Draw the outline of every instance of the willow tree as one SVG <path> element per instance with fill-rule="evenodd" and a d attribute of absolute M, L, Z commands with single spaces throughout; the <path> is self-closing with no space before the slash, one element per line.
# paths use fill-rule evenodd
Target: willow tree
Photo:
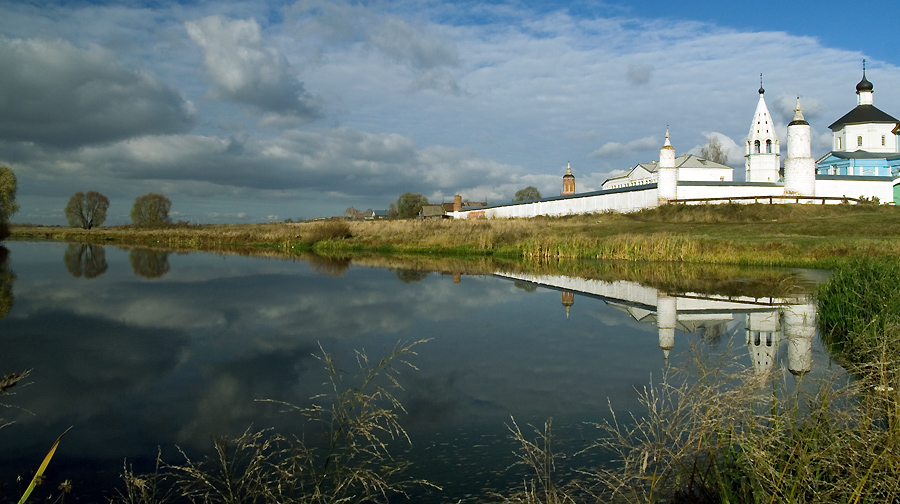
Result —
<path fill-rule="evenodd" d="M 9 236 L 10 232 L 9 225 L 9 219 L 20 208 L 16 202 L 17 182 L 16 177 L 11 168 L 5 165 L 0 165 L 0 239 L 4 239 Z"/>
<path fill-rule="evenodd" d="M 406 192 L 399 197 L 396 203 L 399 218 L 415 218 L 419 213 L 424 205 L 429 203 L 427 198 L 420 193 L 416 193 Z"/>
<path fill-rule="evenodd" d="M 144 195 L 137 197 L 133 205 L 130 215 L 133 225 L 140 227 L 160 227 L 170 223 L 169 213 L 171 206 L 171 201 L 166 197 L 160 194 L 154 193 L 149 193 Z"/>
<path fill-rule="evenodd" d="M 538 200 L 542 198 L 541 194 L 537 188 L 533 186 L 529 186 L 516 192 L 513 199 L 513 202 L 527 201 Z"/>
<path fill-rule="evenodd" d="M 109 205 L 109 199 L 101 193 L 94 191 L 88 191 L 87 193 L 77 192 L 71 197 L 65 209 L 65 214 L 69 224 L 72 227 L 80 227 L 84 229 L 90 229 L 101 226 L 106 218 Z"/>

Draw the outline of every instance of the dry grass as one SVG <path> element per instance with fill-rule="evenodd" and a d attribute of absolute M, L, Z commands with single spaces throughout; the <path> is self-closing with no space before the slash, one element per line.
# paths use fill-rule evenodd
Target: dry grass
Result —
<path fill-rule="evenodd" d="M 794 385 L 792 377 L 779 373 L 760 376 L 730 358 L 715 360 L 698 348 L 693 366 L 668 373 L 659 384 L 646 386 L 640 394 L 645 409 L 628 417 L 598 424 L 597 441 L 581 452 L 566 457 L 600 452 L 612 464 L 597 468 L 583 466 L 577 479 L 557 480 L 552 462 L 562 455 L 553 453 L 548 428 L 537 432 L 534 440 L 522 435 L 516 426 L 512 436 L 522 445 L 520 457 L 531 473 L 524 488 L 511 489 L 502 501 L 527 504 L 568 502 L 587 503 L 819 503 L 896 502 L 900 497 L 900 402 L 897 391 L 884 388 L 884 379 L 896 380 L 896 368 L 890 376 L 870 372 L 865 379 L 839 386 L 834 377 Z M 889 360 L 872 361 L 879 372 L 893 365 Z"/>
<path fill-rule="evenodd" d="M 13 239 L 41 239 L 166 248 L 173 250 L 204 250 L 228 253 L 253 253 L 261 249 L 280 252 L 283 256 L 310 251 L 323 255 L 345 255 L 366 252 L 414 254 L 485 255 L 516 257 L 537 260 L 584 258 L 653 261 L 674 261 L 731 264 L 818 266 L 830 267 L 848 258 L 878 255 L 900 256 L 900 208 L 884 205 L 801 205 L 725 204 L 704 206 L 671 205 L 626 215 L 612 213 L 551 218 L 476 220 L 426 220 L 340 221 L 238 225 L 175 226 L 152 230 L 127 227 L 82 229 L 53 227 L 13 226 Z"/>
<path fill-rule="evenodd" d="M 336 367 L 331 355 L 323 351 L 319 357 L 328 374 L 327 391 L 312 398 L 312 406 L 304 407 L 272 401 L 299 415 L 301 431 L 295 435 L 282 435 L 266 431 L 248 430 L 236 438 L 218 437 L 214 439 L 213 455 L 203 460 L 194 460 L 184 454 L 184 462 L 168 465 L 158 461 L 156 473 L 136 476 L 126 467 L 123 477 L 125 487 L 113 501 L 128 504 L 160 504 L 166 502 L 216 503 L 230 504 L 249 503 L 278 504 L 288 502 L 322 504 L 387 502 L 391 497 L 402 496 L 407 488 L 428 483 L 402 476 L 409 463 L 392 455 L 391 446 L 397 441 L 410 442 L 398 418 L 405 411 L 393 394 L 400 386 L 397 378 L 401 367 L 415 368 L 406 360 L 423 341 L 399 345 L 387 356 L 372 362 L 364 352 L 357 352 L 358 373 L 349 375 Z"/>

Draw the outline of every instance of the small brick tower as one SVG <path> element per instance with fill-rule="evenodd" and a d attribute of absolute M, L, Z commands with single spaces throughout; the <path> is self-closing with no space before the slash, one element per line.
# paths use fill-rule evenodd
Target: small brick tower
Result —
<path fill-rule="evenodd" d="M 453 209 L 454 212 L 458 212 L 461 210 L 462 206 L 462 200 L 461 195 L 457 194 L 456 194 L 454 198 Z"/>
<path fill-rule="evenodd" d="M 570 163 L 567 163 L 567 168 L 566 173 L 563 177 L 563 185 L 562 194 L 563 196 L 575 194 L 575 178 L 572 173 Z"/>

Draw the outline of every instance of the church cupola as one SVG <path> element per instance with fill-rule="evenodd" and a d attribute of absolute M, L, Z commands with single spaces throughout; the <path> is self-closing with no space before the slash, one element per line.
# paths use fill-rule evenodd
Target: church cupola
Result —
<path fill-rule="evenodd" d="M 873 95 L 874 87 L 872 83 L 867 80 L 865 73 L 865 60 L 863 60 L 863 73 L 862 80 L 856 85 L 856 90 L 858 97 L 858 105 L 873 105 Z"/>
<path fill-rule="evenodd" d="M 567 168 L 566 173 L 563 177 L 563 185 L 562 194 L 563 196 L 575 194 L 575 178 L 572 173 L 570 163 L 567 163 Z"/>
<path fill-rule="evenodd" d="M 896 131 L 900 122 L 899 120 L 875 107 L 873 103 L 874 86 L 866 77 L 865 59 L 863 62 L 863 73 L 861 81 L 856 85 L 857 103 L 856 107 L 829 126 L 832 131 L 833 139 L 832 152 L 894 153 L 900 152 Z M 891 172 L 887 167 L 887 162 L 880 167 L 872 166 L 873 160 L 858 165 L 842 167 L 843 172 L 831 174 L 891 176 Z M 825 169 L 831 168 L 827 163 Z M 820 165 L 820 170 L 824 167 Z"/>
<path fill-rule="evenodd" d="M 746 156 L 746 182 L 769 182 L 774 183 L 779 180 L 780 152 L 780 145 L 776 135 L 773 121 L 766 104 L 764 96 L 765 91 L 762 85 L 762 76 L 760 76 L 759 101 L 751 125 L 745 147 Z"/>

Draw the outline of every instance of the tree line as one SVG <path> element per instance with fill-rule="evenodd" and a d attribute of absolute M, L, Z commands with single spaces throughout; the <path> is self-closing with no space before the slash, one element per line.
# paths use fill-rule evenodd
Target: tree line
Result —
<path fill-rule="evenodd" d="M 88 229 L 102 225 L 105 221 L 110 203 L 106 196 L 96 191 L 76 192 L 69 200 L 64 212 L 70 226 Z M 155 193 L 149 193 L 136 198 L 130 213 L 132 224 L 141 227 L 158 227 L 171 223 L 169 212 L 171 208 L 171 201 L 165 196 Z M 0 165 L 0 240 L 7 238 L 10 233 L 9 218 L 18 211 L 19 206 L 16 202 L 17 180 L 13 171 L 8 165 Z"/>
<path fill-rule="evenodd" d="M 390 202 L 388 212 L 388 218 L 400 218 L 402 219 L 415 218 L 420 214 L 423 206 L 430 204 L 428 198 L 420 193 L 406 192 L 398 197 L 397 202 Z M 541 194 L 537 188 L 533 186 L 529 186 L 516 192 L 511 202 L 520 202 L 538 200 L 542 198 Z M 344 216 L 353 219 L 361 212 L 356 208 L 351 206 L 345 210 Z M 372 210 L 366 210 L 367 213 Z"/>
<path fill-rule="evenodd" d="M 70 199 L 65 209 L 65 213 L 68 223 L 72 227 L 79 227 L 85 229 L 91 229 L 102 225 L 106 218 L 110 202 L 107 197 L 97 191 L 87 191 L 86 193 L 76 192 Z M 132 224 L 139 227 L 160 227 L 170 223 L 169 212 L 171 208 L 171 201 L 165 196 L 155 193 L 149 193 L 136 198 L 130 213 Z"/>

